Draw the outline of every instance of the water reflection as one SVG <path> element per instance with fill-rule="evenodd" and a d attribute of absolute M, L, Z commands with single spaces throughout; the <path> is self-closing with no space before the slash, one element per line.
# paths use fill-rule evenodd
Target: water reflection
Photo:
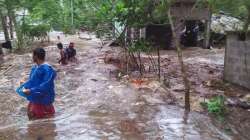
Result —
<path fill-rule="evenodd" d="M 55 140 L 55 138 L 57 135 L 56 129 L 56 125 L 53 120 L 47 120 L 43 121 L 34 121 L 28 124 L 27 128 L 27 132 L 24 138 L 24 139 L 31 140 Z"/>
<path fill-rule="evenodd" d="M 186 127 L 188 127 L 188 123 L 189 111 L 184 110 L 186 111 L 184 111 L 183 120 L 183 131 L 182 129 L 183 133 L 182 139 L 185 140 L 186 138 L 186 133 L 188 132 L 186 132 L 188 128 Z"/>

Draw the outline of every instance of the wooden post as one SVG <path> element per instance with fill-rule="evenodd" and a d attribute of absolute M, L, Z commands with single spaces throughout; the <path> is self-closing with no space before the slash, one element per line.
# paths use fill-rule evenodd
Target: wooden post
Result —
<path fill-rule="evenodd" d="M 210 41 L 211 26 L 211 21 L 212 15 L 213 14 L 209 13 L 209 17 L 207 21 L 206 19 L 206 26 L 205 41 L 205 48 L 210 49 L 210 44 L 211 46 Z"/>

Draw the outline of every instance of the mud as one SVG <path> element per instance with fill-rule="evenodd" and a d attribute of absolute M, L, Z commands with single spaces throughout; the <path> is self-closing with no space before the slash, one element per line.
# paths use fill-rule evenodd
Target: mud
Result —
<path fill-rule="evenodd" d="M 171 90 L 165 90 L 155 81 L 150 81 L 147 85 L 141 84 L 138 88 L 137 84 L 134 85 L 123 79 L 119 81 L 110 76 L 110 72 L 116 70 L 116 66 L 104 63 L 105 52 L 115 50 L 111 48 L 104 48 L 100 50 L 98 39 L 87 40 L 80 40 L 73 36 L 61 38 L 67 42 L 72 41 L 76 43 L 78 63 L 72 63 L 66 66 L 61 66 L 57 64 L 58 53 L 55 46 L 50 46 L 46 48 L 48 53 L 48 62 L 54 66 L 58 73 L 56 84 L 56 92 L 57 94 L 55 103 L 56 115 L 54 118 L 34 121 L 29 121 L 26 115 L 26 111 L 27 101 L 18 96 L 14 91 L 18 84 L 19 80 L 28 75 L 30 67 L 32 64 L 30 54 L 6 56 L 7 60 L 1 67 L 0 94 L 0 139 L 13 140 L 13 139 L 42 140 L 66 140 L 70 139 L 107 140 L 180 140 L 184 139 L 195 140 L 231 140 L 242 134 L 236 133 L 228 134 L 222 129 L 213 124 L 208 116 L 192 111 L 187 117 L 184 113 L 184 110 L 173 101 Z M 179 83 L 178 78 L 171 81 L 172 84 L 175 80 Z"/>

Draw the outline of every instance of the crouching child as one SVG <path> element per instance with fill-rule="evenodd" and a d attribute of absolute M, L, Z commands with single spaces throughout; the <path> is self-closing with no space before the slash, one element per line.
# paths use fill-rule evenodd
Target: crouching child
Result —
<path fill-rule="evenodd" d="M 76 51 L 74 47 L 74 43 L 72 42 L 68 45 L 70 46 L 66 49 L 67 59 L 72 62 L 76 62 L 77 61 L 76 56 Z"/>

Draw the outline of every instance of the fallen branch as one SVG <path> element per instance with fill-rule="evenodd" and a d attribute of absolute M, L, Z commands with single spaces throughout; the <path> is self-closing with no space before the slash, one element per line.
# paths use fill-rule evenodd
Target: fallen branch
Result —
<path fill-rule="evenodd" d="M 0 76 L 1 76 L 5 75 L 8 71 L 14 67 L 14 65 L 13 65 L 9 67 L 4 71 L 0 74 Z"/>

